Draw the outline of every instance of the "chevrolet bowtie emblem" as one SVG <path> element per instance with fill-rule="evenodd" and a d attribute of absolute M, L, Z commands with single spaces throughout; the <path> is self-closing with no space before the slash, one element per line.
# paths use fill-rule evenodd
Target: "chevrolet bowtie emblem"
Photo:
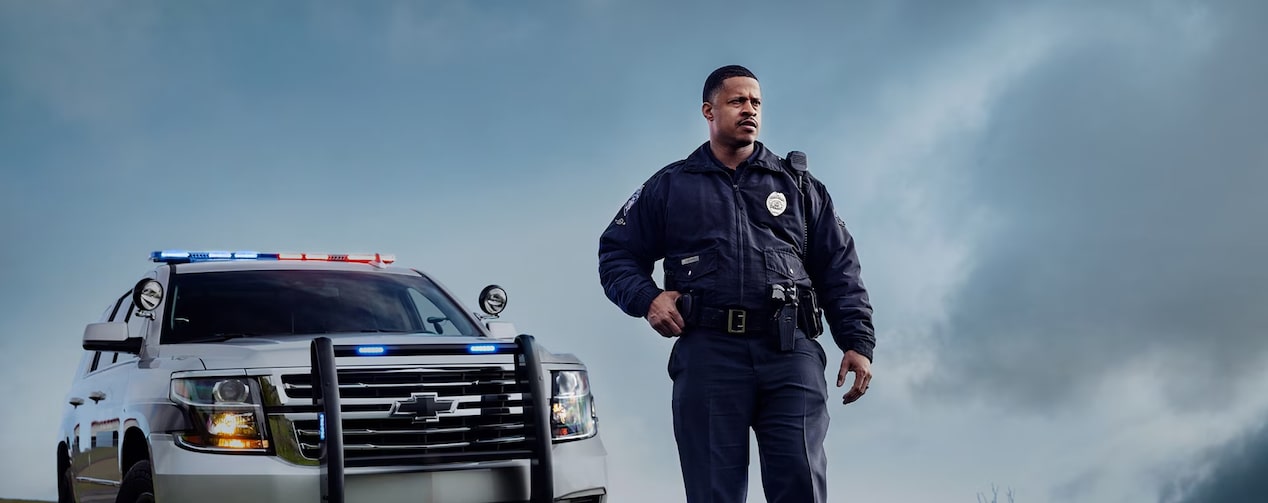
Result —
<path fill-rule="evenodd" d="M 438 394 L 433 392 L 421 392 L 412 394 L 408 400 L 395 402 L 390 411 L 389 415 L 393 417 L 412 417 L 414 423 L 427 422 L 438 422 L 440 414 L 451 414 L 456 412 L 457 400 L 438 400 Z"/>

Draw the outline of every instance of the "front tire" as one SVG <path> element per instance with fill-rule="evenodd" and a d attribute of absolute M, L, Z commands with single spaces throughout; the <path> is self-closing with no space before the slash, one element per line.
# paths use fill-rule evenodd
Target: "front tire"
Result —
<path fill-rule="evenodd" d="M 63 447 L 59 446 L 57 456 L 58 482 L 58 503 L 76 503 L 74 491 L 74 482 L 69 455 Z"/>
<path fill-rule="evenodd" d="M 116 503 L 154 503 L 155 499 L 153 486 L 151 465 L 148 460 L 143 460 L 134 464 L 128 471 L 121 484 L 121 488 L 116 499 Z"/>

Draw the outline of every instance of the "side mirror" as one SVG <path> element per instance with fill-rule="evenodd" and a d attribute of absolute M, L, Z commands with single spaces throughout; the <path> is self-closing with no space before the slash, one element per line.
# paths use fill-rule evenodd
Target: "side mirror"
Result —
<path fill-rule="evenodd" d="M 132 353 L 139 353 L 143 342 L 141 337 L 129 338 L 128 324 L 120 322 L 102 322 L 87 325 L 83 338 L 83 349 L 91 351 L 108 351 Z"/>
<path fill-rule="evenodd" d="M 486 325 L 492 337 L 498 339 L 513 339 L 519 335 L 513 323 L 500 321 L 490 321 L 486 323 Z"/>
<path fill-rule="evenodd" d="M 505 290 L 499 286 L 495 285 L 489 285 L 482 290 L 479 296 L 479 304 L 482 311 L 495 318 L 505 309 L 507 302 L 507 294 Z"/>

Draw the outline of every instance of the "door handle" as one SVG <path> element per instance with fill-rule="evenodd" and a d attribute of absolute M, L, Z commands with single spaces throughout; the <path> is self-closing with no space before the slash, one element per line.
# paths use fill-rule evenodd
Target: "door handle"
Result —
<path fill-rule="evenodd" d="M 77 407 L 83 404 L 84 402 L 83 398 L 77 397 L 73 397 L 69 399 L 69 404 L 73 405 L 71 406 Z"/>
<path fill-rule="evenodd" d="M 106 398 L 106 394 L 101 391 L 94 391 L 89 394 L 89 399 L 93 400 L 95 403 L 100 401 Z"/>

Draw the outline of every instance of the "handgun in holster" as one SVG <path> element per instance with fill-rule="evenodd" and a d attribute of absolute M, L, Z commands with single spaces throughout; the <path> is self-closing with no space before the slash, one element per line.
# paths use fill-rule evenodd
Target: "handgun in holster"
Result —
<path fill-rule="evenodd" d="M 823 317 L 823 312 L 817 301 L 817 296 L 812 288 L 803 288 L 798 291 L 800 303 L 798 324 L 806 334 L 807 338 L 814 339 L 823 333 L 824 329 L 822 321 Z"/>
<path fill-rule="evenodd" d="M 695 313 L 694 298 L 690 292 L 684 292 L 675 300 L 675 306 L 685 323 L 684 329 L 696 325 L 696 321 L 694 317 Z"/>
<path fill-rule="evenodd" d="M 795 333 L 799 319 L 798 309 L 800 298 L 797 287 L 793 285 L 784 285 L 774 284 L 770 286 L 771 294 L 770 299 L 775 306 L 774 325 L 777 331 L 781 351 L 792 351 L 795 347 Z"/>

